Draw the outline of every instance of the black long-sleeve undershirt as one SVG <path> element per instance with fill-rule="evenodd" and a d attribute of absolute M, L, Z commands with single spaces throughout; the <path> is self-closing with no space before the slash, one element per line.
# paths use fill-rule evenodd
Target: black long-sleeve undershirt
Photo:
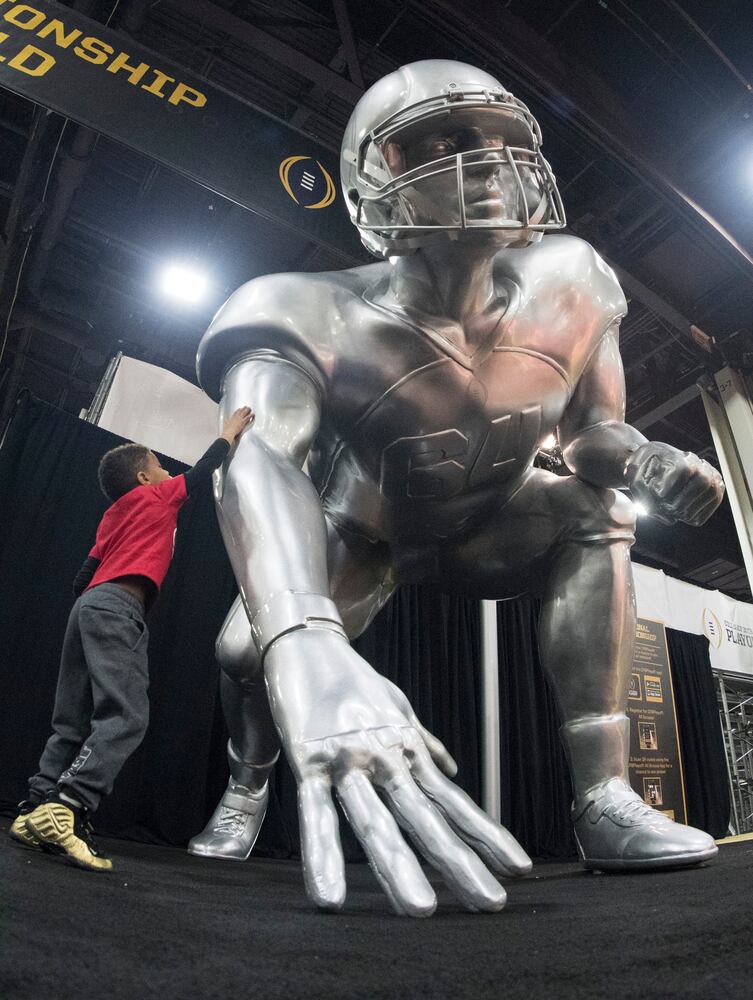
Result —
<path fill-rule="evenodd" d="M 217 438 L 193 467 L 185 473 L 186 491 L 189 496 L 202 481 L 213 473 L 222 463 L 229 453 L 230 445 L 225 438 Z"/>
<path fill-rule="evenodd" d="M 92 556 L 88 556 L 76 575 L 73 581 L 73 592 L 75 597 L 79 597 L 87 587 L 93 577 L 101 561 Z"/>
<path fill-rule="evenodd" d="M 187 495 L 191 495 L 200 483 L 210 476 L 224 461 L 230 449 L 230 443 L 225 438 L 217 438 L 191 469 L 184 474 Z M 92 556 L 88 556 L 75 577 L 73 583 L 73 592 L 75 597 L 79 597 L 90 583 L 101 561 Z"/>

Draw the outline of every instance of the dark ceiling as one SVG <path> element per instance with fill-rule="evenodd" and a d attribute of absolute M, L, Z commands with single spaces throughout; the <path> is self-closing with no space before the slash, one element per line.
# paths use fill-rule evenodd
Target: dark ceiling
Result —
<path fill-rule="evenodd" d="M 647 434 L 716 461 L 696 382 L 707 372 L 753 349 L 753 88 L 753 42 L 750 0 L 495 0 L 481 4 L 395 0 L 275 0 L 122 0 L 119 4 L 82 0 L 67 5 L 112 27 L 336 149 L 358 91 L 402 63 L 445 56 L 487 68 L 529 105 L 543 127 L 544 150 L 559 179 L 571 231 L 590 241 L 617 269 L 631 305 L 621 336 L 628 388 L 628 418 Z M 321 270 L 342 266 L 342 261 L 301 234 L 272 224 L 133 150 L 0 89 L 0 218 L 4 233 L 0 298 L 0 421 L 5 421 L 21 386 L 74 414 L 89 405 L 109 359 L 119 350 L 193 379 L 194 350 L 211 315 L 233 288 L 255 275 L 283 270 Z M 750 594 L 727 503 L 701 532 L 641 522 L 637 557 L 688 579 L 749 599 Z M 160 264 L 177 256 L 205 264 L 213 280 L 210 298 L 199 307 L 180 309 L 159 296 L 155 276 Z M 717 341 L 713 356 L 700 350 L 689 333 L 692 324 Z M 67 197 L 59 196 L 59 177 L 69 169 L 75 178 Z"/>

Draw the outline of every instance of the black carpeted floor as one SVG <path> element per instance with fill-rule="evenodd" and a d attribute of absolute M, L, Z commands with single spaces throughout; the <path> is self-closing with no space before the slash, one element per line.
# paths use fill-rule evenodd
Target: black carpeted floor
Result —
<path fill-rule="evenodd" d="M 83 873 L 49 857 L 15 847 L 4 835 L 9 821 L 2 820 L 0 838 L 0 997 L 54 1000 L 148 1000 L 307 998 L 544 998 L 714 998 L 752 994 L 753 976 L 749 945 L 753 939 L 753 842 L 722 846 L 718 859 L 702 869 L 629 876 L 591 875 L 572 864 L 541 864 L 528 879 L 508 884 L 509 904 L 501 914 L 480 916 L 464 912 L 440 886 L 440 909 L 429 921 L 394 918 L 365 865 L 348 866 L 349 894 L 345 910 L 337 915 L 321 915 L 306 903 L 298 863 L 260 860 L 245 863 L 203 862 L 177 850 L 116 841 L 104 842 L 118 869 L 110 874 Z"/>

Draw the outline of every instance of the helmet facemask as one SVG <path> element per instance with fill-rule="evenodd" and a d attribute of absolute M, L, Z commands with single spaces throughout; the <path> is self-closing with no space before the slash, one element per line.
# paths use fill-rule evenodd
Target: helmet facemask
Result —
<path fill-rule="evenodd" d="M 423 101 L 392 116 L 363 138 L 356 155 L 356 171 L 359 193 L 355 222 L 362 233 L 375 233 L 389 254 L 403 253 L 441 240 L 476 237 L 507 245 L 534 242 L 544 232 L 565 226 L 564 210 L 551 169 L 539 151 L 540 131 L 535 120 L 522 103 L 504 91 L 451 91 L 441 97 Z"/>

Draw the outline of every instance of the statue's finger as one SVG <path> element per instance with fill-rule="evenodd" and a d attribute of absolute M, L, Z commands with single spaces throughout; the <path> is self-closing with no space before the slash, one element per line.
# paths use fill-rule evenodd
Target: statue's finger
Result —
<path fill-rule="evenodd" d="M 480 809 L 464 791 L 441 775 L 427 758 L 419 755 L 414 762 L 412 772 L 415 779 L 425 794 L 442 810 L 448 821 L 466 842 L 470 844 L 491 868 L 499 873 L 517 877 L 527 874 L 532 868 L 531 860 L 512 834 Z"/>
<path fill-rule="evenodd" d="M 696 497 L 689 497 L 685 506 L 685 519 L 690 522 L 694 523 L 699 514 L 712 504 L 720 502 L 721 498 L 712 483 L 706 483 Z"/>
<path fill-rule="evenodd" d="M 391 776 L 380 787 L 399 824 L 406 830 L 425 858 L 438 870 L 457 897 L 471 910 L 496 912 L 506 904 L 506 893 L 478 856 L 453 831 L 440 811 L 417 787 L 406 764 L 401 761 L 394 763 Z"/>
<path fill-rule="evenodd" d="M 667 514 L 663 513 L 655 507 L 647 506 L 649 515 L 656 520 L 665 525 L 673 525 L 677 519 Z"/>
<path fill-rule="evenodd" d="M 700 502 L 704 507 L 708 500 L 710 491 L 713 491 L 713 487 L 705 481 L 693 478 L 667 503 L 669 509 L 684 517 Z"/>
<path fill-rule="evenodd" d="M 344 903 L 346 894 L 344 861 L 340 842 L 338 817 L 332 798 L 329 782 L 318 775 L 304 778 L 298 786 L 298 801 L 302 859 L 305 885 L 308 896 L 319 907 L 326 910 L 340 910 Z"/>
<path fill-rule="evenodd" d="M 344 811 L 367 856 L 372 869 L 395 911 L 400 915 L 419 917 L 431 916 L 436 907 L 436 896 L 418 861 L 402 836 L 394 819 L 382 802 L 365 774 L 354 770 L 337 784 L 337 793 Z"/>
<path fill-rule="evenodd" d="M 716 493 L 710 499 L 706 495 L 688 514 L 686 521 L 694 526 L 702 526 L 712 515 L 717 509 L 721 502 L 721 497 Z"/>
<path fill-rule="evenodd" d="M 457 764 L 442 742 L 421 723 L 403 691 L 393 682 L 385 678 L 386 682 L 393 690 L 396 700 L 408 717 L 411 724 L 419 733 L 433 760 L 442 771 L 451 778 L 457 774 Z"/>
<path fill-rule="evenodd" d="M 411 722 L 419 733 L 433 761 L 447 777 L 452 778 L 457 774 L 457 764 L 442 742 L 421 724 L 413 712 Z"/>
<path fill-rule="evenodd" d="M 658 487 L 663 481 L 667 471 L 667 465 L 656 455 L 650 455 L 640 470 L 640 480 L 652 489 L 656 486 Z"/>
<path fill-rule="evenodd" d="M 657 480 L 652 485 L 653 493 L 665 503 L 674 502 L 677 497 L 686 489 L 691 476 L 691 470 L 683 466 L 684 467 L 678 468 L 669 467 L 664 476 Z"/>

